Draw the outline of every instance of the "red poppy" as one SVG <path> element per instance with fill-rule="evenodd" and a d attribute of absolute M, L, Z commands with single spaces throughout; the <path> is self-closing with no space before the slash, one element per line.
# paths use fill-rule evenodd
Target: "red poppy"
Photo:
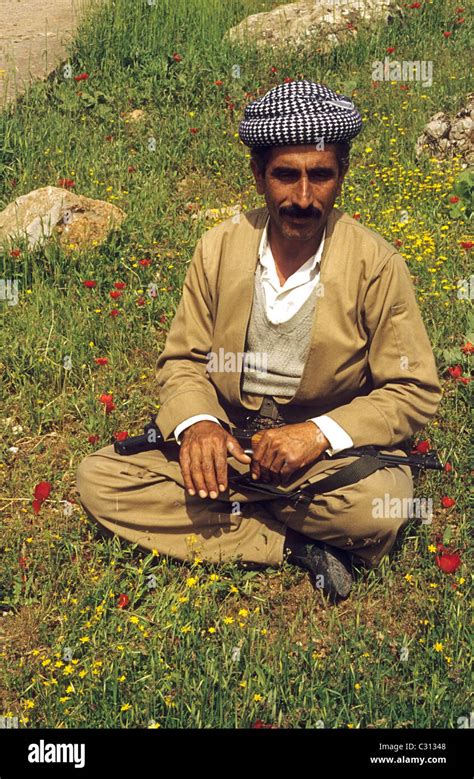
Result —
<path fill-rule="evenodd" d="M 262 721 L 262 720 L 258 719 L 253 723 L 251 724 L 251 728 L 254 729 L 272 729 L 273 726 L 271 724 L 267 724 Z"/>
<path fill-rule="evenodd" d="M 112 290 L 109 294 L 112 299 L 117 299 L 121 297 L 122 296 L 122 292 L 119 290 Z"/>
<path fill-rule="evenodd" d="M 405 91 L 409 90 L 409 85 L 400 84 L 400 89 Z"/>
<path fill-rule="evenodd" d="M 447 496 L 443 496 L 441 500 L 441 505 L 442 503 L 443 508 L 450 508 L 455 505 L 456 501 L 456 500 Z"/>
<path fill-rule="evenodd" d="M 113 136 L 111 135 L 107 135 L 106 137 L 105 135 L 105 140 L 109 142 L 113 140 Z"/>
<path fill-rule="evenodd" d="M 112 309 L 109 313 L 109 315 L 113 317 L 117 317 L 120 313 L 118 309 Z"/>
<path fill-rule="evenodd" d="M 474 351 L 474 345 L 469 341 L 461 347 L 461 351 L 465 354 L 472 354 Z"/>
<path fill-rule="evenodd" d="M 34 491 L 34 498 L 41 500 L 45 500 L 48 498 L 51 491 L 51 484 L 48 482 L 41 482 L 35 486 Z"/>
<path fill-rule="evenodd" d="M 386 50 L 387 53 L 390 54 L 394 53 L 396 51 L 395 47 L 387 47 Z"/>
<path fill-rule="evenodd" d="M 132 165 L 127 167 L 129 168 L 127 169 L 129 173 L 133 173 L 136 172 L 137 168 L 134 166 Z"/>
<path fill-rule="evenodd" d="M 15 257 L 19 257 L 21 253 L 22 252 L 18 249 L 14 249 L 10 251 L 10 256 Z"/>
<path fill-rule="evenodd" d="M 93 280 L 86 280 L 82 282 L 85 288 L 93 288 L 97 286 L 97 282 Z"/>
<path fill-rule="evenodd" d="M 290 77 L 285 77 L 283 81 L 285 82 L 283 83 L 289 83 L 294 81 L 294 79 Z"/>
<path fill-rule="evenodd" d="M 461 247 L 466 250 L 470 250 L 474 245 L 474 242 L 470 241 L 461 241 L 460 244 Z"/>
<path fill-rule="evenodd" d="M 100 436 L 96 435 L 90 435 L 87 440 L 90 444 L 94 444 L 98 442 L 100 440 Z"/>
<path fill-rule="evenodd" d="M 455 13 L 458 14 L 462 13 L 464 12 L 464 8 L 462 7 L 458 7 L 455 9 Z"/>
<path fill-rule="evenodd" d="M 190 133 L 195 134 L 198 132 L 198 128 L 192 127 L 193 128 L 189 128 Z"/>
<path fill-rule="evenodd" d="M 462 367 L 459 364 L 453 367 L 448 367 L 448 371 L 451 376 L 456 379 L 457 379 L 462 375 L 463 371 Z"/>
<path fill-rule="evenodd" d="M 114 288 L 118 290 L 122 290 L 126 288 L 127 284 L 125 282 L 119 281 L 114 283 Z"/>
<path fill-rule="evenodd" d="M 139 297 L 136 302 L 138 306 L 143 306 L 145 303 L 145 299 L 143 297 Z"/>
<path fill-rule="evenodd" d="M 397 248 L 401 247 L 403 244 L 403 243 L 400 239 L 396 239 L 394 243 Z"/>
<path fill-rule="evenodd" d="M 234 109 L 235 105 L 235 104 L 231 102 L 227 104 L 227 108 L 232 111 Z"/>
<path fill-rule="evenodd" d="M 444 468 L 445 472 L 447 472 L 447 473 L 452 471 L 452 465 L 448 462 L 446 462 Z"/>
<path fill-rule="evenodd" d="M 221 80 L 218 80 L 214 81 L 214 83 L 216 86 L 222 86 L 224 82 Z"/>
<path fill-rule="evenodd" d="M 124 594 L 121 594 L 118 599 L 117 604 L 118 608 L 124 609 L 129 603 L 129 599 L 128 595 Z"/>
<path fill-rule="evenodd" d="M 421 6 L 421 2 L 414 2 L 408 6 L 408 8 L 413 9 L 419 9 Z"/>
<path fill-rule="evenodd" d="M 115 440 L 120 441 L 121 441 L 125 440 L 128 436 L 128 432 L 126 431 L 120 431 L 114 434 Z"/>
<path fill-rule="evenodd" d="M 417 453 L 423 454 L 429 451 L 430 447 L 430 442 L 427 440 L 422 440 L 417 443 L 415 449 Z"/>
<path fill-rule="evenodd" d="M 112 402 L 105 404 L 105 413 L 108 414 L 112 412 L 116 407 L 114 403 Z"/>
<path fill-rule="evenodd" d="M 69 189 L 75 186 L 75 182 L 74 181 L 70 179 L 63 178 L 58 180 L 58 186 L 63 187 L 67 189 Z"/>
<path fill-rule="evenodd" d="M 108 358 L 104 357 L 98 357 L 100 358 L 95 358 L 95 363 L 102 366 L 108 364 Z"/>
<path fill-rule="evenodd" d="M 89 74 L 84 72 L 76 76 L 74 76 L 74 80 L 77 82 L 86 80 L 89 78 Z"/>
<path fill-rule="evenodd" d="M 466 21 L 465 20 L 464 18 L 458 18 L 455 23 L 462 24 Z"/>
<path fill-rule="evenodd" d="M 173 53 L 172 57 L 174 61 L 179 62 L 182 60 L 182 56 L 177 53 Z"/>
<path fill-rule="evenodd" d="M 273 65 L 270 69 L 272 73 L 276 73 L 278 72 L 276 67 L 274 66 Z"/>
<path fill-rule="evenodd" d="M 353 23 L 349 22 L 346 24 L 346 28 L 350 30 L 357 29 L 357 28 Z"/>
<path fill-rule="evenodd" d="M 451 196 L 448 201 L 454 204 L 458 202 L 460 198 L 456 196 Z"/>
<path fill-rule="evenodd" d="M 460 555 L 457 553 L 452 553 L 444 551 L 440 554 L 442 555 L 437 555 L 435 559 L 438 566 L 443 572 L 449 574 L 455 572 L 460 566 L 462 562 Z"/>
<path fill-rule="evenodd" d="M 38 499 L 35 498 L 32 502 L 32 506 L 34 511 L 34 513 L 38 514 L 42 506 L 43 502 L 42 500 Z"/>
<path fill-rule="evenodd" d="M 25 557 L 19 557 L 18 562 L 20 567 L 24 569 L 28 567 L 27 562 L 27 558 Z"/>
<path fill-rule="evenodd" d="M 151 259 L 147 258 L 139 260 L 139 264 L 144 267 L 149 267 L 151 264 Z"/>
<path fill-rule="evenodd" d="M 103 393 L 99 398 L 100 403 L 108 404 L 113 402 L 113 396 L 110 394 Z"/>
<path fill-rule="evenodd" d="M 356 220 L 360 220 L 361 216 L 362 215 L 358 212 L 357 212 L 352 215 L 352 218 Z"/>
<path fill-rule="evenodd" d="M 444 30 L 443 35 L 445 38 L 449 38 L 452 34 L 452 31 L 445 31 Z"/>

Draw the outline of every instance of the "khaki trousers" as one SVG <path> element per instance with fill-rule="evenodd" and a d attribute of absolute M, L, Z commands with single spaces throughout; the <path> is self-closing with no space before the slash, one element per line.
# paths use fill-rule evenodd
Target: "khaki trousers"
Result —
<path fill-rule="evenodd" d="M 77 485 L 81 503 L 88 516 L 104 529 L 144 548 L 182 560 L 192 560 L 196 555 L 209 562 L 236 560 L 276 567 L 282 565 L 286 528 L 291 528 L 313 540 L 324 541 L 353 554 L 354 562 L 375 568 L 394 545 L 398 531 L 408 522 L 408 512 L 386 512 L 381 518 L 374 509 L 372 500 L 377 497 L 388 504 L 394 497 L 402 500 L 413 496 L 413 482 L 410 466 L 383 468 L 355 483 L 328 493 L 315 496 L 309 506 L 295 506 L 286 499 L 269 499 L 247 488 L 241 493 L 230 487 L 216 499 L 190 496 L 185 489 L 178 458 L 179 445 L 170 441 L 160 449 L 127 456 L 116 454 L 111 444 L 83 458 L 77 472 Z M 321 459 L 299 472 L 297 477 L 283 489 L 289 490 L 324 478 L 353 461 L 354 457 Z M 249 467 L 228 456 L 229 476 L 248 472 Z M 390 449 L 395 454 L 402 450 Z"/>

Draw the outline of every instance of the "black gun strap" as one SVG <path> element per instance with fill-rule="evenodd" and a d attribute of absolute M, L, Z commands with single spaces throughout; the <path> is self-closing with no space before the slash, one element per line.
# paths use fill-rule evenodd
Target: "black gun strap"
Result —
<path fill-rule="evenodd" d="M 234 484 L 248 488 L 261 493 L 269 499 L 284 498 L 309 505 L 315 494 L 330 492 L 336 489 L 358 481 L 376 471 L 385 467 L 396 467 L 397 463 L 391 464 L 383 462 L 378 458 L 370 455 L 362 455 L 353 462 L 345 466 L 335 473 L 315 483 L 310 484 L 304 488 L 299 488 L 286 492 L 271 484 L 251 481 L 249 474 L 245 474 L 231 480 Z"/>
<path fill-rule="evenodd" d="M 363 455 L 351 463 L 345 466 L 335 473 L 303 488 L 300 492 L 301 497 L 307 496 L 308 500 L 304 502 L 310 502 L 312 497 L 316 494 L 329 492 L 356 482 L 380 469 L 387 467 L 393 467 L 391 464 L 383 462 L 378 458 L 370 455 Z"/>

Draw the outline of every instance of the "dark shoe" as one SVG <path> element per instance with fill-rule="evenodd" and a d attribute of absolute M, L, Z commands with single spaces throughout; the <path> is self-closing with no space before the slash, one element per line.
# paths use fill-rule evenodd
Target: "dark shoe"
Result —
<path fill-rule="evenodd" d="M 290 555 L 289 561 L 299 565 L 309 570 L 311 578 L 313 578 L 315 586 L 321 589 L 331 602 L 335 603 L 349 595 L 352 585 L 353 579 L 351 571 L 351 562 L 349 556 L 337 547 L 331 546 L 323 542 L 314 542 L 304 544 L 304 549 Z"/>

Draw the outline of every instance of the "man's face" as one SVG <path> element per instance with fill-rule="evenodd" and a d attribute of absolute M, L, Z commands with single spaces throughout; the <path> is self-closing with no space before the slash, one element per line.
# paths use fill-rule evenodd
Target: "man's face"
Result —
<path fill-rule="evenodd" d="M 304 145 L 277 147 L 273 149 L 263 178 L 254 161 L 250 161 L 256 182 L 257 192 L 265 196 L 272 223 L 285 239 L 305 241 L 315 238 L 321 231 L 341 191 L 345 170 L 340 173 L 333 143 L 327 144 L 323 150 L 315 150 L 315 145 Z"/>

